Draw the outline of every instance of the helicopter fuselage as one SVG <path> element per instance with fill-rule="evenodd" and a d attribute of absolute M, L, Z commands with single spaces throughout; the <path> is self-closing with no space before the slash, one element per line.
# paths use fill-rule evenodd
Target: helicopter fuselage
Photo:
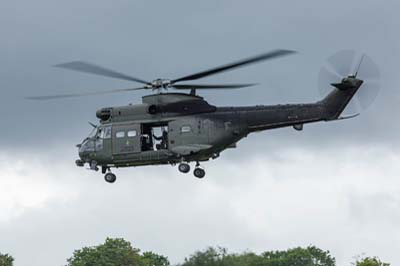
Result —
<path fill-rule="evenodd" d="M 356 85 L 347 89 L 341 89 L 335 88 L 327 97 L 320 101 L 308 104 L 295 104 L 264 106 L 234 107 L 216 107 L 209 104 L 201 97 L 189 94 L 173 93 L 160 94 L 145 96 L 142 104 L 108 108 L 103 108 L 96 113 L 101 122 L 93 136 L 88 138 L 81 144 L 79 154 L 81 159 L 76 162 L 78 166 L 88 163 L 92 169 L 97 170 L 99 166 L 105 171 L 111 167 L 126 167 L 147 165 L 174 164 L 193 161 L 199 162 L 217 158 L 224 149 L 236 147 L 236 143 L 251 133 L 271 129 L 291 126 L 297 130 L 302 130 L 304 124 L 321 121 L 337 120 L 347 104 L 363 82 L 355 79 Z M 155 131 L 158 129 L 161 136 L 155 136 Z"/>

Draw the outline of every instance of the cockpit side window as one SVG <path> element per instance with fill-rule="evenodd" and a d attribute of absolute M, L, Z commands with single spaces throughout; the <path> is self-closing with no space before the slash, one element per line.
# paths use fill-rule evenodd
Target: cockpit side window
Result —
<path fill-rule="evenodd" d="M 103 128 L 102 137 L 104 139 L 110 139 L 112 135 L 112 133 L 111 126 L 108 126 Z"/>
<path fill-rule="evenodd" d="M 98 128 L 98 130 L 96 134 L 96 137 L 99 138 L 103 138 L 103 134 L 104 132 L 103 128 Z"/>

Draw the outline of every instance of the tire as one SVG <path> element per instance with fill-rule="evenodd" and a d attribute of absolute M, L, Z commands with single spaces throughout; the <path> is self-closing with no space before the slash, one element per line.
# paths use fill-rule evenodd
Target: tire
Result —
<path fill-rule="evenodd" d="M 196 168 L 193 173 L 194 173 L 194 176 L 200 179 L 203 178 L 204 178 L 205 174 L 205 170 L 204 170 L 201 168 Z"/>
<path fill-rule="evenodd" d="M 114 183 L 116 180 L 116 175 L 112 173 L 108 173 L 106 174 L 105 174 L 104 178 L 106 182 L 110 183 Z"/>
<path fill-rule="evenodd" d="M 186 163 L 181 163 L 180 165 L 179 163 L 178 170 L 183 173 L 188 173 L 190 170 L 190 165 Z"/>

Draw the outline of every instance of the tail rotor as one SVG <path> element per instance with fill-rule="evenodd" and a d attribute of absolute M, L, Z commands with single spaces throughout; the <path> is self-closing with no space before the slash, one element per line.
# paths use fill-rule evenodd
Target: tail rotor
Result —
<path fill-rule="evenodd" d="M 318 85 L 319 91 L 322 96 L 326 96 L 332 89 L 328 84 L 338 84 L 345 78 L 356 78 L 364 81 L 358 92 L 349 104 L 349 111 L 357 113 L 368 108 L 374 101 L 378 95 L 381 88 L 380 83 L 380 74 L 379 69 L 375 62 L 366 54 L 360 54 L 352 50 L 343 50 L 333 55 L 327 59 L 327 62 L 320 70 L 318 78 Z"/>

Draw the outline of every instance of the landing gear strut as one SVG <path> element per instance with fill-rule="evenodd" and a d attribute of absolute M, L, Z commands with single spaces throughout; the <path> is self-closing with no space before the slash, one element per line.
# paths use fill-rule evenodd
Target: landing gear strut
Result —
<path fill-rule="evenodd" d="M 179 171 L 183 173 L 188 173 L 190 170 L 190 165 L 186 163 L 180 163 L 178 167 Z"/>
<path fill-rule="evenodd" d="M 116 175 L 110 172 L 109 172 L 105 174 L 104 178 L 106 182 L 110 183 L 114 183 L 116 180 Z"/>

